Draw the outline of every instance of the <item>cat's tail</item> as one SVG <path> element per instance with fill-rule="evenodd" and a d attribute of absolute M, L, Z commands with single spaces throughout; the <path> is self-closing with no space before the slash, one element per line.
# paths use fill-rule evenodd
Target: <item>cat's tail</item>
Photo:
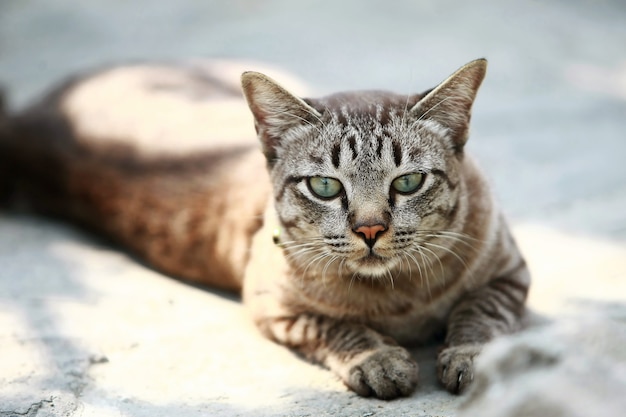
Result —
<path fill-rule="evenodd" d="M 0 126 L 3 126 L 8 116 L 8 113 L 6 99 L 6 90 L 4 86 L 0 84 Z"/>
<path fill-rule="evenodd" d="M 83 162 L 78 154 L 80 150 L 74 141 L 70 125 L 62 111 L 59 103 L 62 99 L 66 90 L 70 84 L 66 83 L 24 108 L 15 110 L 8 105 L 7 95 L 0 92 L 0 209 L 22 212 L 54 212 L 63 202 L 67 192 L 68 160 Z"/>
<path fill-rule="evenodd" d="M 10 117 L 6 97 L 6 90 L 4 86 L 0 84 L 0 208 L 3 208 L 8 205 L 13 188 L 13 179 L 11 173 L 11 151 L 10 141 L 11 137 L 10 130 Z"/>
<path fill-rule="evenodd" d="M 9 158 L 7 155 L 8 151 L 7 147 L 9 138 L 9 124 L 8 119 L 9 119 L 6 100 L 6 91 L 4 86 L 0 85 L 0 207 L 4 206 L 8 199 L 10 186 L 9 181 L 10 174 L 9 171 Z"/>

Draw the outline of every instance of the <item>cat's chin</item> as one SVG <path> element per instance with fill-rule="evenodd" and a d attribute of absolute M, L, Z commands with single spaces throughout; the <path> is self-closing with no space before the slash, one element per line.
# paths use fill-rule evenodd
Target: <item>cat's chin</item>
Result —
<path fill-rule="evenodd" d="M 392 259 L 383 257 L 376 255 L 371 255 L 351 262 L 350 261 L 349 265 L 353 271 L 357 273 L 360 276 L 370 278 L 377 278 L 389 276 L 390 271 L 395 267 L 397 262 Z"/>

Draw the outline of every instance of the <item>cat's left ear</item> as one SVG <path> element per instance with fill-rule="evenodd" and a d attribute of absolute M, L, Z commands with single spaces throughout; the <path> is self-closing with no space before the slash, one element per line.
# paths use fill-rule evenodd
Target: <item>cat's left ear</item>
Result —
<path fill-rule="evenodd" d="M 415 117 L 427 120 L 433 120 L 449 130 L 455 149 L 461 151 L 468 138 L 469 123 L 471 115 L 471 108 L 478 90 L 486 73 L 487 63 L 486 59 L 479 59 L 471 62 L 462 67 L 422 98 L 410 111 Z"/>
<path fill-rule="evenodd" d="M 244 95 L 254 116 L 257 133 L 262 143 L 265 156 L 271 165 L 277 155 L 277 150 L 288 131 L 304 124 L 314 124 L 321 118 L 321 114 L 302 99 L 292 94 L 266 75 L 256 72 L 244 72 L 241 78 Z"/>

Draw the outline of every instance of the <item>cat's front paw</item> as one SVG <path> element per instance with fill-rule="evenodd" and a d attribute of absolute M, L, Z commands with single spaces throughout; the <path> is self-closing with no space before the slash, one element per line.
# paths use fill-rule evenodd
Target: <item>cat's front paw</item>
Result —
<path fill-rule="evenodd" d="M 418 382 L 418 366 L 406 349 L 398 346 L 385 346 L 362 358 L 357 359 L 348 369 L 348 373 L 344 378 L 344 383 L 351 389 L 362 396 L 374 396 L 378 398 L 387 400 L 411 394 Z"/>
<path fill-rule="evenodd" d="M 473 344 L 466 344 L 464 345 L 454 346 L 443 349 L 438 356 L 437 364 L 438 376 L 440 381 L 450 393 L 461 394 L 470 384 L 474 378 L 474 359 L 481 351 L 483 345 Z"/>

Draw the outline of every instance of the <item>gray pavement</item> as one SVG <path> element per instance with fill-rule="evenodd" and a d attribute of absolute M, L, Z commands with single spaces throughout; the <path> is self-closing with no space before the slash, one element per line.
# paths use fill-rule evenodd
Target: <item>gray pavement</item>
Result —
<path fill-rule="evenodd" d="M 579 298 L 622 304 L 626 301 L 626 4 L 622 0 L 529 2 L 487 1 L 347 1 L 339 2 L 234 0 L 229 2 L 208 1 L 4 0 L 0 2 L 0 82 L 9 89 L 11 107 L 19 109 L 64 75 L 99 65 L 131 60 L 169 60 L 199 57 L 234 57 L 266 61 L 295 73 L 321 93 L 356 88 L 386 88 L 402 93 L 430 88 L 466 61 L 483 56 L 490 60 L 489 71 L 475 107 L 470 148 L 488 172 L 536 277 L 530 302 L 539 311 L 557 316 L 568 312 L 566 299 Z M 460 400 L 441 391 L 435 383 L 432 348 L 414 351 L 422 366 L 422 385 L 412 397 L 388 403 L 356 397 L 325 371 L 260 338 L 247 319 L 246 312 L 235 298 L 178 283 L 149 269 L 125 255 L 72 228 L 45 220 L 0 213 L 0 416 L 121 416 L 335 415 L 380 416 L 392 415 L 453 416 Z"/>

